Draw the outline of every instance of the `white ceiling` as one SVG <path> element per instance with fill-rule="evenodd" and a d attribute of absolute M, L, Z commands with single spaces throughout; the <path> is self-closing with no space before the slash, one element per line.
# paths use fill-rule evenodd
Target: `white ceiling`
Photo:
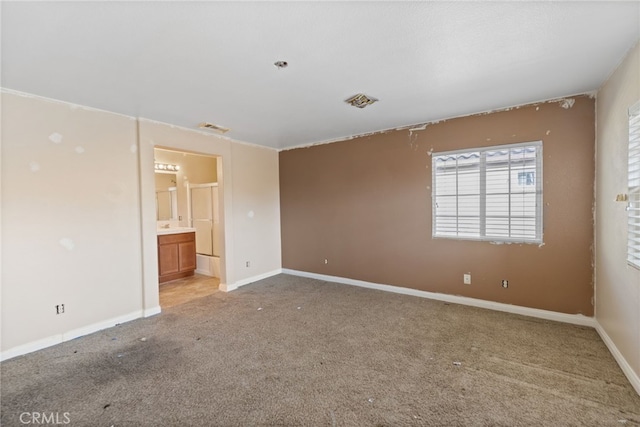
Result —
<path fill-rule="evenodd" d="M 297 146 L 593 91 L 599 87 L 640 37 L 640 1 L 568 2 L 269 2 L 1 2 L 2 31 L 2 87 L 120 113 L 152 119 L 190 128 L 206 120 L 232 129 L 225 135 L 233 139 L 278 148 Z M 359 110 L 342 101 L 361 91 L 381 101 Z M 290 67 L 280 70 L 273 65 L 276 60 L 286 60 Z"/>

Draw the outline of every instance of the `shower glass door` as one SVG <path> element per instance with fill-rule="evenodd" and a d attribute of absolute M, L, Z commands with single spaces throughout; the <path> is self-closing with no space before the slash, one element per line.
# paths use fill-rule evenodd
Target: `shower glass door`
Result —
<path fill-rule="evenodd" d="M 190 185 L 191 221 L 192 227 L 196 229 L 196 253 L 211 256 L 219 256 L 219 231 L 215 229 L 219 228 L 218 199 L 218 188 L 216 183 L 211 184 L 194 184 Z"/>

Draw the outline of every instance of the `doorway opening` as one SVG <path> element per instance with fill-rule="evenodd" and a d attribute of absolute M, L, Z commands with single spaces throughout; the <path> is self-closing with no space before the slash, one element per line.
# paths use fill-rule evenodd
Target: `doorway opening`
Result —
<path fill-rule="evenodd" d="M 154 149 L 156 196 L 156 219 L 159 232 L 174 229 L 178 231 L 195 232 L 195 268 L 189 276 L 159 284 L 160 306 L 166 308 L 217 292 L 220 281 L 224 242 L 223 241 L 224 218 L 221 207 L 221 194 L 219 187 L 222 176 L 220 156 L 200 154 L 157 147 Z"/>

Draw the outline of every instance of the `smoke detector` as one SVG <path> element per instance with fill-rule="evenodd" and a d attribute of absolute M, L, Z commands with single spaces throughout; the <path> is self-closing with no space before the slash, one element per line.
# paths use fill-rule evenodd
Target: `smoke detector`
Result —
<path fill-rule="evenodd" d="M 229 131 L 231 129 L 214 124 L 206 122 L 203 122 L 198 125 L 199 129 L 200 128 L 211 130 L 218 132 L 223 134 Z"/>
<path fill-rule="evenodd" d="M 355 107 L 359 108 L 363 108 L 374 103 L 378 101 L 378 99 L 371 97 L 361 93 L 359 93 L 345 100 L 345 102 Z"/>

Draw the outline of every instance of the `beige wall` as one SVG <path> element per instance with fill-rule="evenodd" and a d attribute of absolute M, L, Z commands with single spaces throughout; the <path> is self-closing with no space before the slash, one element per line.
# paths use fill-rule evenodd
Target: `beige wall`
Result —
<path fill-rule="evenodd" d="M 140 317 L 141 313 L 141 283 L 140 208 L 137 166 L 138 162 L 135 120 L 123 116 L 2 92 L 2 351 L 38 341 L 43 345 L 61 340 L 63 335 L 107 319 Z M 54 309 L 57 304 L 65 304 L 65 313 L 57 316 Z"/>
<path fill-rule="evenodd" d="M 232 148 L 233 164 L 233 198 L 235 237 L 235 253 L 234 262 L 236 274 L 236 281 L 242 281 L 259 274 L 281 268 L 280 227 L 280 208 L 278 162 L 278 154 L 275 150 L 240 144 L 234 144 Z"/>
<path fill-rule="evenodd" d="M 340 142 L 284 151 L 280 153 L 280 168 L 283 268 L 473 298 L 570 314 L 593 315 L 593 258 L 594 114 L 594 100 L 587 96 L 573 97 L 573 102 L 549 102 L 493 113 L 460 118 L 429 125 L 422 131 L 397 130 Z M 512 244 L 436 239 L 431 238 L 431 152 L 531 141 L 543 140 L 544 163 L 544 245 Z M 472 273 L 472 285 L 463 285 L 463 273 Z M 509 279 L 509 289 L 503 289 L 500 284 L 502 279 Z"/>
<path fill-rule="evenodd" d="M 609 337 L 635 375 L 636 380 L 634 384 L 640 394 L 640 271 L 626 264 L 627 235 L 626 230 L 627 214 L 624 203 L 615 201 L 617 194 L 627 193 L 628 113 L 628 108 L 640 100 L 640 45 L 636 45 L 623 62 L 598 92 L 597 105 L 597 153 L 596 176 L 596 319 Z"/>
<path fill-rule="evenodd" d="M 217 156 L 216 179 L 221 189 L 225 244 L 222 265 L 223 287 L 229 290 L 258 278 L 278 272 L 280 268 L 278 153 L 274 150 L 257 147 L 174 126 L 124 116 L 3 90 L 2 95 L 2 229 L 1 350 L 3 359 L 50 345 L 134 318 L 159 312 L 157 269 L 154 146 Z M 56 304 L 65 304 L 65 314 L 55 315 Z M 251 260 L 251 267 L 247 268 L 235 260 Z"/>

